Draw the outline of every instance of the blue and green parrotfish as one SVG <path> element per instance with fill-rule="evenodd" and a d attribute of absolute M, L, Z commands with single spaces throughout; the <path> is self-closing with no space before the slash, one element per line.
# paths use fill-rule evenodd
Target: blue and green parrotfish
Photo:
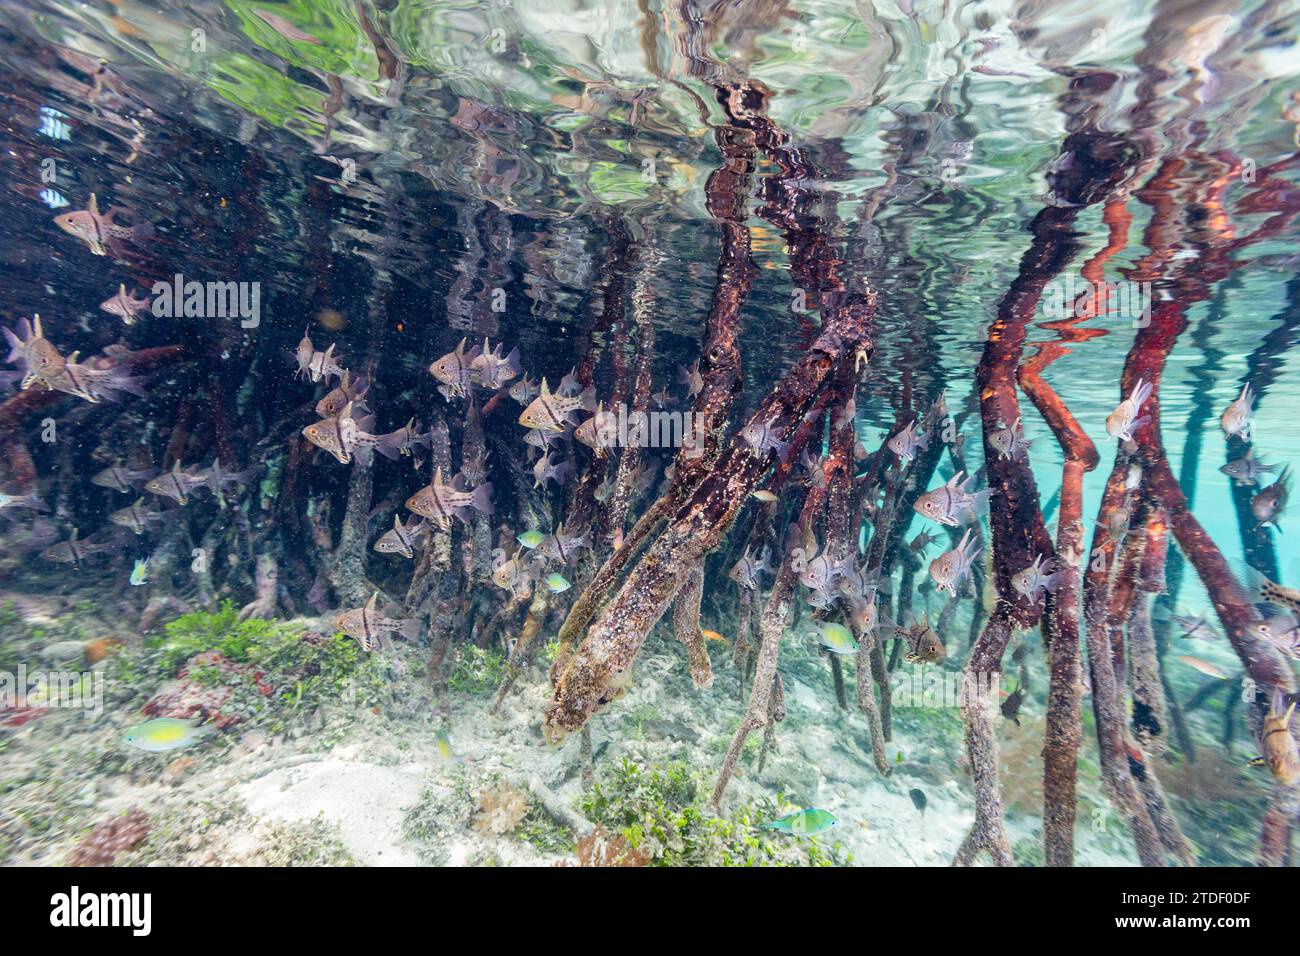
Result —
<path fill-rule="evenodd" d="M 809 836 L 823 832 L 835 826 L 838 822 L 836 817 L 828 811 L 814 808 L 807 808 L 803 810 L 791 813 L 762 825 L 761 829 L 770 830 L 802 836 Z"/>

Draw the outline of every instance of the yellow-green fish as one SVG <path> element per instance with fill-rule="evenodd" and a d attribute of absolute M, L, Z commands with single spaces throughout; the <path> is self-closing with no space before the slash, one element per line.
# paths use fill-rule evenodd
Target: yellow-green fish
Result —
<path fill-rule="evenodd" d="M 129 580 L 130 585 L 135 586 L 140 586 L 145 584 L 149 581 L 147 576 L 149 563 L 149 558 L 135 560 Z"/>
<path fill-rule="evenodd" d="M 820 642 L 822 646 L 832 653 L 845 655 L 856 653 L 858 645 L 849 629 L 842 624 L 835 622 L 826 622 L 820 626 Z"/>
<path fill-rule="evenodd" d="M 215 728 L 210 725 L 203 725 L 196 719 L 156 718 L 128 729 L 123 739 L 124 743 L 146 752 L 164 752 L 187 747 L 215 732 Z"/>
<path fill-rule="evenodd" d="M 466 760 L 465 756 L 457 755 L 454 751 L 446 731 L 438 731 L 435 736 L 435 744 L 439 759 L 446 763 L 464 763 Z"/>
<path fill-rule="evenodd" d="M 835 826 L 838 822 L 835 816 L 828 811 L 812 808 L 806 809 L 789 814 L 762 825 L 761 829 L 770 830 L 804 836 L 808 836 L 823 832 Z"/>
<path fill-rule="evenodd" d="M 568 590 L 571 586 L 569 582 L 560 573 L 556 572 L 547 576 L 546 583 L 549 590 L 553 593 L 561 593 Z"/>
<path fill-rule="evenodd" d="M 545 536 L 538 529 L 531 529 L 518 535 L 517 540 L 522 546 L 528 549 L 535 549 L 544 540 Z"/>

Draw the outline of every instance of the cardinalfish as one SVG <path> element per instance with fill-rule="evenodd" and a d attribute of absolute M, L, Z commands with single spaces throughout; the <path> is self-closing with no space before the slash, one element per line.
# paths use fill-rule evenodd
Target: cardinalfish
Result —
<path fill-rule="evenodd" d="M 571 423 L 568 417 L 576 415 L 580 411 L 594 412 L 596 408 L 595 390 L 590 387 L 577 396 L 563 396 L 559 392 L 553 393 L 548 388 L 547 380 L 543 377 L 538 396 L 526 407 L 519 417 L 518 422 L 525 427 L 546 432 L 564 432 Z"/>
<path fill-rule="evenodd" d="M 958 545 L 940 556 L 930 563 L 929 573 L 938 590 L 948 592 L 951 596 L 956 597 L 958 588 L 969 574 L 975 559 L 981 550 L 972 539 L 972 529 L 967 528 Z"/>
<path fill-rule="evenodd" d="M 355 405 L 350 401 L 339 414 L 307 426 L 301 432 L 313 444 L 330 453 L 342 464 L 351 463 L 354 452 L 365 451 L 373 448 L 392 460 L 397 457 L 400 444 L 407 436 L 406 428 L 384 435 L 371 434 L 369 430 L 373 425 L 373 414 L 357 418 Z"/>
<path fill-rule="evenodd" d="M 145 499 L 141 498 L 127 507 L 113 512 L 107 517 L 110 522 L 129 529 L 137 535 L 143 534 L 153 526 L 166 520 L 167 516 L 164 512 L 150 510 L 145 507 Z"/>
<path fill-rule="evenodd" d="M 1289 731 L 1289 724 L 1296 706 L 1296 700 L 1288 703 L 1282 688 L 1275 686 L 1270 703 L 1270 707 L 1262 723 L 1260 731 L 1260 741 L 1263 754 L 1249 762 L 1252 766 L 1267 765 L 1277 781 L 1289 787 L 1300 781 L 1300 750 L 1295 739 Z"/>
<path fill-rule="evenodd" d="M 411 456 L 416 446 L 432 448 L 432 431 L 422 433 L 420 424 L 412 417 L 406 424 L 388 435 L 382 436 L 375 449 L 391 459 L 398 455 Z"/>
<path fill-rule="evenodd" d="M 859 633 L 870 634 L 875 630 L 878 620 L 878 608 L 873 595 L 869 596 L 859 595 L 849 595 L 848 600 L 852 623 Z"/>
<path fill-rule="evenodd" d="M 439 390 L 446 398 L 465 398 L 473 378 L 472 363 L 480 356 L 480 350 L 476 345 L 468 353 L 464 350 L 468 340 L 462 339 L 456 349 L 436 360 L 429 366 L 429 371 L 434 378 L 441 383 Z"/>
<path fill-rule="evenodd" d="M 432 520 L 443 530 L 450 529 L 453 516 L 464 523 L 468 523 L 471 510 L 485 515 L 494 512 L 491 500 L 492 484 L 486 482 L 468 491 L 464 486 L 464 479 L 459 475 L 452 479 L 452 484 L 443 484 L 442 467 L 438 467 L 430 484 L 407 500 L 406 508 L 416 514 Z"/>
<path fill-rule="evenodd" d="M 897 434 L 888 440 L 887 447 L 896 454 L 903 463 L 911 462 L 916 456 L 918 452 L 928 448 L 928 437 L 924 431 L 918 427 L 918 422 L 914 420 Z"/>
<path fill-rule="evenodd" d="M 1290 470 L 1287 466 L 1272 484 L 1262 490 L 1252 497 L 1250 504 L 1251 511 L 1257 522 L 1257 527 L 1271 526 L 1276 529 L 1278 528 L 1277 520 L 1281 517 L 1289 498 Z"/>
<path fill-rule="evenodd" d="M 765 547 L 756 561 L 752 556 L 750 551 L 747 547 L 740 559 L 728 572 L 728 578 L 732 580 L 749 590 L 758 590 L 760 583 L 758 575 L 762 572 L 774 573 L 774 569 L 771 565 L 769 557 L 770 551 Z"/>
<path fill-rule="evenodd" d="M 313 384 L 323 380 L 328 382 L 331 377 L 341 379 L 345 370 L 340 363 L 343 356 L 334 354 L 335 345 L 331 344 L 325 352 L 317 351 L 311 341 L 308 328 L 296 348 L 295 357 L 297 365 L 297 376 L 305 375 Z"/>
<path fill-rule="evenodd" d="M 991 445 L 998 453 L 999 459 L 1015 459 L 1027 451 L 1032 446 L 1032 442 L 1024 438 L 1021 418 L 1017 418 L 1014 424 L 1009 427 L 1005 426 L 991 435 L 989 440 Z"/>
<path fill-rule="evenodd" d="M 253 468 L 238 472 L 228 472 L 222 466 L 219 458 L 214 458 L 213 463 L 206 469 L 200 472 L 199 476 L 203 478 L 207 488 L 215 497 L 220 498 L 222 490 L 225 486 L 241 484 L 249 479 L 257 470 Z"/>
<path fill-rule="evenodd" d="M 514 348 L 508 355 L 503 355 L 504 344 L 500 343 L 492 350 L 486 337 L 482 349 L 470 363 L 470 373 L 473 381 L 490 390 L 498 389 L 511 380 L 519 376 L 522 371 L 522 367 L 518 347 Z"/>
<path fill-rule="evenodd" d="M 1254 451 L 1253 447 L 1247 450 L 1244 456 L 1222 465 L 1219 470 L 1237 483 L 1243 485 L 1256 485 L 1264 473 L 1274 473 L 1279 469 L 1277 465 L 1264 464 L 1254 457 Z"/>
<path fill-rule="evenodd" d="M 127 292 L 125 284 L 120 284 L 116 294 L 102 302 L 99 307 L 103 311 L 119 316 L 125 325 L 132 325 L 138 315 L 147 314 L 150 310 L 150 302 L 147 297 L 137 298 Z"/>
<path fill-rule="evenodd" d="M 539 393 L 539 386 L 537 381 L 526 375 L 511 385 L 508 391 L 509 396 L 517 402 L 523 405 L 529 404 Z"/>
<path fill-rule="evenodd" d="M 356 639 L 363 651 L 368 653 L 387 640 L 388 633 L 398 633 L 405 638 L 413 639 L 420 634 L 419 622 L 416 618 L 394 619 L 383 617 L 377 610 L 379 593 L 376 589 L 364 607 L 341 611 L 331 621 L 331 626 Z"/>
<path fill-rule="evenodd" d="M 430 528 L 424 520 L 414 521 L 404 525 L 399 515 L 394 515 L 393 528 L 380 537 L 374 546 L 375 551 L 381 553 L 397 553 L 410 560 L 414 555 L 413 546 Z"/>
<path fill-rule="evenodd" d="M 327 418 L 338 415 L 350 402 L 356 410 L 367 409 L 364 399 L 370 385 L 364 375 L 360 376 L 353 382 L 350 371 L 344 370 L 342 377 L 338 384 L 316 404 L 315 411 L 319 418 Z"/>
<path fill-rule="evenodd" d="M 974 476 L 962 480 L 963 471 L 959 471 L 945 485 L 920 495 L 914 503 L 914 510 L 921 515 L 948 526 L 956 526 L 970 523 L 976 516 L 987 508 L 990 491 L 987 489 L 972 493 L 968 487 L 974 480 Z"/>
<path fill-rule="evenodd" d="M 565 564 L 581 549 L 590 547 L 590 539 L 585 531 L 578 534 L 572 534 L 566 531 L 565 527 L 562 522 L 557 527 L 554 533 L 545 537 L 539 545 L 539 551 L 547 557 Z"/>
<path fill-rule="evenodd" d="M 1012 576 L 1011 583 L 1014 590 L 1031 602 L 1036 602 L 1040 594 L 1045 591 L 1055 592 L 1065 571 L 1051 571 L 1051 557 L 1039 553 L 1031 565 Z"/>
<path fill-rule="evenodd" d="M 1153 620 L 1169 623 L 1180 630 L 1182 637 L 1190 639 L 1214 639 L 1219 636 L 1205 616 L 1186 614 L 1173 611 L 1161 603 L 1153 609 L 1152 616 Z"/>
<path fill-rule="evenodd" d="M 11 350 L 5 361 L 11 364 L 17 364 L 24 373 L 19 388 L 26 389 L 36 383 L 47 384 L 61 372 L 65 364 L 64 358 L 43 335 L 40 315 L 36 313 L 31 321 L 25 318 L 19 320 L 17 334 L 5 327 L 3 333 Z"/>
<path fill-rule="evenodd" d="M 77 530 L 73 529 L 70 539 L 56 544 L 40 552 L 45 559 L 60 563 L 69 563 L 79 566 L 86 558 L 97 554 L 120 551 L 122 547 L 120 542 L 109 539 L 96 540 L 90 539 L 79 540 Z"/>
<path fill-rule="evenodd" d="M 688 389 L 687 399 L 692 399 L 702 391 L 704 386 L 704 381 L 699 369 L 699 360 L 697 359 L 692 367 L 678 366 L 678 383 L 687 385 Z"/>
<path fill-rule="evenodd" d="M 165 472 L 145 483 L 145 490 L 151 493 L 171 498 L 182 506 L 188 504 L 190 492 L 196 488 L 209 486 L 206 475 L 182 471 L 179 460 L 174 463 L 171 471 Z"/>
<path fill-rule="evenodd" d="M 119 210 L 111 207 L 102 215 L 99 210 L 96 195 L 91 192 L 87 209 L 62 214 L 54 218 L 55 225 L 65 232 L 85 242 L 94 255 L 102 256 L 107 254 L 107 246 L 112 240 L 131 238 L 137 231 L 132 227 L 124 226 L 114 221 L 114 217 L 119 214 Z"/>
<path fill-rule="evenodd" d="M 546 453 L 533 465 L 534 487 L 545 489 L 546 481 L 551 481 L 560 486 L 564 484 L 573 468 L 572 462 L 564 461 L 557 461 L 550 453 Z"/>
<path fill-rule="evenodd" d="M 705 629 L 701 629 L 701 633 L 706 640 L 721 643 L 725 645 L 730 643 L 728 639 L 721 634 L 713 630 Z"/>
<path fill-rule="evenodd" d="M 1267 603 L 1300 614 L 1300 589 L 1285 587 L 1269 579 L 1252 567 L 1243 563 L 1236 566 L 1243 575 L 1246 586 L 1250 591 L 1251 603 Z"/>
<path fill-rule="evenodd" d="M 784 462 L 790 443 L 781 441 L 778 437 L 782 427 L 777 416 L 764 420 L 753 420 L 741 430 L 741 437 L 756 456 L 763 456 L 772 451 L 776 451 L 778 458 Z"/>
<path fill-rule="evenodd" d="M 1235 436 L 1250 442 L 1253 431 L 1251 417 L 1255 396 L 1249 383 L 1245 383 L 1238 397 L 1225 409 L 1220 418 L 1220 424 L 1226 439 Z"/>
<path fill-rule="evenodd" d="M 493 553 L 494 568 L 491 579 L 495 585 L 510 592 L 514 597 L 528 597 L 531 592 L 533 575 L 532 571 L 521 553 L 507 559 L 502 549 L 495 549 Z"/>
<path fill-rule="evenodd" d="M 927 613 L 919 623 L 913 618 L 912 623 L 903 627 L 895 627 L 898 636 L 907 641 L 910 649 L 905 659 L 909 663 L 937 663 L 946 659 L 946 650 L 937 633 L 930 624 Z"/>
<path fill-rule="evenodd" d="M 612 413 L 607 413 L 604 409 L 603 403 L 598 402 L 594 414 L 589 418 L 581 422 L 574 430 L 573 438 L 591 449 L 599 457 L 604 455 L 608 446 L 612 444 L 610 440 L 609 425 L 614 421 Z"/>
<path fill-rule="evenodd" d="M 135 470 L 124 468 L 119 465 L 111 465 L 92 476 L 90 482 L 97 486 L 108 488 L 127 494 L 131 493 L 137 485 L 145 483 L 157 474 L 155 469 Z"/>
<path fill-rule="evenodd" d="M 67 358 L 58 372 L 43 382 L 49 387 L 96 404 L 102 400 L 117 401 L 119 391 L 143 397 L 147 394 L 139 380 L 130 376 L 125 370 L 115 365 L 105 369 L 92 366 L 90 362 L 82 363 L 77 362 L 79 352 L 75 352 Z"/>
<path fill-rule="evenodd" d="M 1153 386 L 1139 379 L 1128 397 L 1122 401 L 1106 419 L 1106 430 L 1109 436 L 1125 441 L 1132 441 L 1134 431 L 1150 421 L 1150 416 L 1139 416 L 1140 409 L 1153 392 Z"/>
<path fill-rule="evenodd" d="M 49 511 L 48 505 L 38 496 L 34 494 L 12 495 L 0 492 L 0 510 L 15 508 L 25 508 L 45 512 Z"/>

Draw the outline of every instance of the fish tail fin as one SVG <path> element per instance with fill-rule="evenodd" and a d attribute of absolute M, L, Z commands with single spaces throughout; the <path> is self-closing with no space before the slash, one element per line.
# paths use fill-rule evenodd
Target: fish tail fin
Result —
<path fill-rule="evenodd" d="M 404 430 L 400 429 L 394 432 L 377 437 L 374 448 L 382 455 L 389 460 L 396 460 L 399 456 Z"/>
<path fill-rule="evenodd" d="M 485 482 L 474 489 L 471 503 L 473 508 L 483 514 L 492 514 L 494 509 L 491 501 L 492 485 L 490 482 Z"/>
<path fill-rule="evenodd" d="M 400 635 L 408 640 L 413 640 L 419 637 L 422 629 L 420 620 L 417 618 L 409 618 L 403 620 L 398 631 Z"/>
<path fill-rule="evenodd" d="M 1142 379 L 1139 379 L 1130 396 L 1136 408 L 1140 408 L 1147 400 L 1151 395 L 1153 391 L 1153 386 Z"/>
<path fill-rule="evenodd" d="M 1255 568 L 1244 561 L 1235 558 L 1229 563 L 1246 593 L 1248 601 L 1253 604 L 1266 603 L 1279 603 L 1283 606 L 1290 606 L 1273 600 L 1280 596 L 1280 587 Z"/>

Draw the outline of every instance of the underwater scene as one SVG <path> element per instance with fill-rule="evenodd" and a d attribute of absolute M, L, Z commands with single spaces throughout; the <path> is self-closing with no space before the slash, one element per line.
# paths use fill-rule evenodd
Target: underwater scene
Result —
<path fill-rule="evenodd" d="M 0 327 L 0 862 L 10 866 L 1289 866 L 1300 803 L 1300 517 L 1288 500 L 1300 448 L 1300 2 L 1232 0 L 0 0 Z"/>

